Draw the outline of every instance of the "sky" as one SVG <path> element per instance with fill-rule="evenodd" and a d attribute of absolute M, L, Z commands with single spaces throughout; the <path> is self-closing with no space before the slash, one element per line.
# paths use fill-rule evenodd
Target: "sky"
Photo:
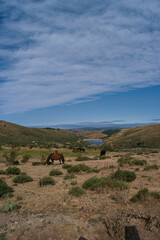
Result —
<path fill-rule="evenodd" d="M 26 126 L 84 123 L 120 123 L 160 123 L 160 15 L 160 0 L 154 0 L 72 0 L 0 0 L 0 119 Z"/>

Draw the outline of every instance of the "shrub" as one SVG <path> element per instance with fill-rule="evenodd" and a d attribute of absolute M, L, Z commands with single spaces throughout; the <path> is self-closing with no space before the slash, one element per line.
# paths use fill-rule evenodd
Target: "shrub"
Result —
<path fill-rule="evenodd" d="M 101 171 L 97 168 L 92 168 L 88 170 L 87 173 L 92 173 L 93 172 L 97 173 Z"/>
<path fill-rule="evenodd" d="M 25 173 L 22 173 L 20 174 L 13 179 L 13 182 L 16 183 L 22 183 L 29 182 L 33 181 L 33 179 Z"/>
<path fill-rule="evenodd" d="M 12 193 L 13 191 L 13 189 L 7 185 L 7 183 L 1 179 L 0 180 L 0 197 L 2 197 L 8 194 L 8 193 Z"/>
<path fill-rule="evenodd" d="M 139 168 L 136 168 L 135 171 L 139 171 Z"/>
<path fill-rule="evenodd" d="M 54 169 L 50 171 L 49 175 L 52 176 L 56 176 L 64 174 L 60 171 L 61 170 L 56 169 Z"/>
<path fill-rule="evenodd" d="M 26 163 L 29 159 L 30 158 L 30 154 L 27 154 L 27 153 L 23 155 L 23 159 L 21 161 L 22 163 Z"/>
<path fill-rule="evenodd" d="M 122 181 L 131 182 L 135 180 L 136 178 L 136 174 L 133 172 L 125 170 L 124 171 L 119 169 L 114 173 L 112 175 L 112 179 L 120 180 Z"/>
<path fill-rule="evenodd" d="M 119 188 L 120 190 L 127 189 L 128 189 L 128 185 L 121 181 L 117 181 L 108 177 L 96 178 L 98 177 L 93 177 L 89 179 L 84 182 L 82 187 L 86 189 L 89 189 L 93 191 L 94 190 L 98 188 L 103 188 L 108 187 L 113 189 L 115 188 Z"/>
<path fill-rule="evenodd" d="M 72 172 L 72 174 L 67 174 L 64 176 L 64 180 L 71 179 L 75 178 L 75 176 Z"/>
<path fill-rule="evenodd" d="M 43 165 L 46 163 L 40 162 L 32 162 L 33 167 L 34 166 Z"/>
<path fill-rule="evenodd" d="M 159 168 L 157 164 L 152 164 L 154 165 L 147 165 L 144 167 L 144 171 L 154 170 L 158 170 Z"/>
<path fill-rule="evenodd" d="M 77 181 L 74 181 L 69 184 L 73 185 L 76 185 L 77 183 Z"/>
<path fill-rule="evenodd" d="M 75 197 L 79 197 L 85 193 L 84 189 L 81 188 L 77 186 L 76 187 L 72 187 L 70 191 L 69 190 L 69 194 L 75 196 Z"/>
<path fill-rule="evenodd" d="M 54 179 L 53 179 L 50 177 L 43 177 L 45 178 L 41 178 L 39 181 L 40 188 L 42 186 L 51 185 L 55 185 L 55 183 Z"/>
<path fill-rule="evenodd" d="M 19 165 L 19 161 L 17 160 L 12 163 L 14 165 Z"/>
<path fill-rule="evenodd" d="M 63 165 L 62 166 L 63 169 L 67 169 L 73 166 L 69 164 L 65 164 Z"/>
<path fill-rule="evenodd" d="M 71 167 L 67 169 L 68 173 L 77 172 L 77 173 L 82 171 L 86 172 L 91 168 L 83 164 L 78 164 L 80 165 L 76 165 Z"/>
<path fill-rule="evenodd" d="M 129 157 L 129 158 L 124 157 L 120 157 L 122 158 L 118 159 L 117 164 L 118 162 L 121 167 L 125 164 L 133 165 L 132 164 L 130 160 L 133 158 Z"/>
<path fill-rule="evenodd" d="M 112 165 L 108 167 L 110 168 L 108 169 L 112 169 L 116 166 Z"/>
<path fill-rule="evenodd" d="M 0 176 L 2 174 L 6 174 L 6 171 L 2 170 L 0 170 Z"/>
<path fill-rule="evenodd" d="M 5 157 L 7 162 L 10 164 L 15 164 L 13 163 L 17 160 L 16 159 L 17 154 L 15 150 L 11 150 L 8 154 L 4 154 L 4 158 Z"/>
<path fill-rule="evenodd" d="M 13 201 L 9 201 L 7 202 L 6 202 L 2 208 L 2 211 L 8 213 L 6 212 L 10 212 L 14 210 L 17 210 L 22 207 L 15 202 Z"/>
<path fill-rule="evenodd" d="M 132 162 L 133 165 L 140 166 L 147 164 L 147 161 L 146 160 L 142 160 L 134 159 Z"/>
<path fill-rule="evenodd" d="M 155 192 L 150 192 L 150 196 L 156 199 L 160 199 L 160 192 L 154 191 Z"/>
<path fill-rule="evenodd" d="M 137 192 L 138 193 L 134 195 L 130 200 L 130 201 L 134 202 L 141 201 L 145 199 L 146 199 L 146 198 L 149 194 L 148 188 L 145 188 L 141 190 Z"/>
<path fill-rule="evenodd" d="M 6 174 L 9 175 L 17 175 L 21 173 L 19 172 L 21 172 L 19 168 L 15 167 L 8 167 L 6 170 Z"/>
<path fill-rule="evenodd" d="M 80 156 L 76 158 L 75 161 L 82 161 L 93 160 L 95 160 L 86 156 Z"/>

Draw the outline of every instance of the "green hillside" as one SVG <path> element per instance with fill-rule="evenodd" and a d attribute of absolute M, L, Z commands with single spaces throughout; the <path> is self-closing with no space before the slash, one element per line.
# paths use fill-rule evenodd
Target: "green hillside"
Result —
<path fill-rule="evenodd" d="M 119 132 L 113 135 L 105 140 L 105 145 L 109 145 L 113 147 L 122 148 L 128 148 L 143 147 L 160 148 L 160 124 L 154 124 L 156 125 L 151 125 L 139 127 L 124 129 L 123 129 Z"/>
<path fill-rule="evenodd" d="M 81 145 L 83 142 L 83 146 L 87 144 L 87 143 L 83 141 L 82 137 L 79 137 L 67 130 L 59 129 L 51 129 L 31 128 L 25 127 L 15 124 L 3 121 L 0 121 L 0 145 L 15 145 L 20 146 L 31 145 L 36 146 L 47 145 L 51 144 L 51 145 L 55 144 L 70 145 Z"/>

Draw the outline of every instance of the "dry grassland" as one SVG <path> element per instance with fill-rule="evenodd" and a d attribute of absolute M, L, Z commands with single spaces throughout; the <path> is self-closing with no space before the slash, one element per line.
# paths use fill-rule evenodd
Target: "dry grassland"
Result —
<path fill-rule="evenodd" d="M 77 186 L 81 187 L 86 180 L 94 176 L 101 177 L 109 176 L 119 168 L 117 161 L 119 158 L 117 154 L 125 155 L 128 153 L 107 153 L 106 158 L 101 160 L 89 160 L 79 162 L 75 161 L 77 155 L 70 152 L 72 150 L 61 149 L 60 152 L 64 153 L 66 164 L 76 165 L 77 164 L 84 164 L 92 168 L 96 167 L 101 170 L 97 173 L 93 172 L 89 173 L 84 172 L 76 173 L 74 179 L 64 180 L 64 176 L 67 174 L 67 170 L 62 168 L 56 160 L 54 166 L 48 166 L 42 165 L 36 166 L 32 166 L 32 162 L 41 161 L 40 155 L 33 154 L 31 158 L 25 163 L 20 163 L 18 167 L 21 171 L 26 173 L 33 178 L 32 182 L 17 184 L 13 184 L 14 175 L 0 175 L 1 179 L 5 180 L 7 184 L 14 189 L 14 196 L 11 198 L 0 198 L 0 207 L 1 209 L 8 200 L 17 202 L 21 207 L 19 211 L 8 213 L 0 212 L 0 239 L 20 239 L 24 240 L 31 239 L 37 239 L 71 240 L 75 240 L 82 236 L 89 240 L 107 240 L 111 239 L 120 240 L 124 240 L 124 227 L 130 225 L 135 225 L 138 229 L 141 240 L 145 240 L 160 239 L 160 201 L 152 198 L 148 198 L 141 202 L 131 203 L 130 198 L 140 190 L 147 187 L 151 191 L 160 191 L 160 170 L 155 170 L 143 171 L 144 166 L 132 166 L 124 165 L 122 169 L 133 171 L 138 167 L 140 170 L 135 172 L 137 176 L 135 181 L 128 183 L 129 189 L 121 191 L 117 189 L 101 188 L 95 191 L 85 190 L 85 194 L 80 197 L 77 197 L 67 194 L 72 187 L 71 182 L 77 181 Z M 40 178 L 47 177 L 53 168 L 63 171 L 63 175 L 51 177 L 56 181 L 56 185 L 40 186 L 38 184 Z M 132 154 L 133 158 L 144 160 L 150 165 L 155 163 L 160 167 L 160 153 L 150 153 L 149 155 L 143 154 L 140 155 Z M 99 151 L 89 151 L 84 155 L 90 157 L 98 156 Z M 7 167 L 5 162 L 0 162 L 0 170 L 5 170 Z M 30 153 L 35 152 L 34 148 Z M 20 154 L 17 158 L 21 159 Z"/>

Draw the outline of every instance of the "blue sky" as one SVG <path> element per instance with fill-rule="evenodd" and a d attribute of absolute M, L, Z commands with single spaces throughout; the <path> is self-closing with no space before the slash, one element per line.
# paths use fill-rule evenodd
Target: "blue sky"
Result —
<path fill-rule="evenodd" d="M 68 123 L 91 122 L 127 122 L 131 123 L 138 122 L 160 122 L 160 113 L 159 109 L 160 97 L 160 6 L 160 0 L 80 0 L 23 0 L 1 0 L 0 17 L 0 119 L 28 126 Z"/>

